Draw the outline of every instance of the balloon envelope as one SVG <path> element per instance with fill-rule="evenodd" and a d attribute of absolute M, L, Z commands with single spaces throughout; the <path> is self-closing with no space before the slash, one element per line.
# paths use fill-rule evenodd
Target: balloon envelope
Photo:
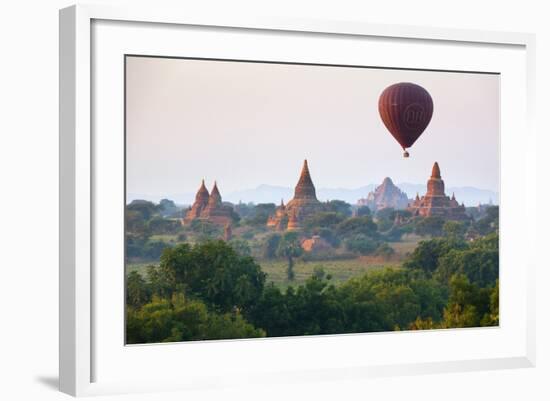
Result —
<path fill-rule="evenodd" d="M 427 127 L 431 119 L 433 111 L 433 102 L 429 93 L 422 87 L 412 83 L 405 82 L 392 85 L 386 88 L 380 96 L 378 105 L 381 118 L 384 124 L 391 134 L 404 149 L 411 147 Z"/>

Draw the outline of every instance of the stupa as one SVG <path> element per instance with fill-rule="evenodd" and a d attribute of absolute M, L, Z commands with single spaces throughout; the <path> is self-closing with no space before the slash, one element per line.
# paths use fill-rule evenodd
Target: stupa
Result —
<path fill-rule="evenodd" d="M 282 230 L 286 229 L 291 230 L 298 230 L 305 219 L 314 214 L 322 211 L 323 207 L 322 203 L 317 199 L 315 187 L 311 178 L 307 160 L 304 160 L 302 170 L 297 185 L 295 186 L 294 197 L 285 206 L 283 202 L 276 210 L 274 215 L 269 217 L 267 224 L 270 227 L 274 227 Z M 287 222 L 285 225 L 285 219 Z"/>
<path fill-rule="evenodd" d="M 420 216 L 424 217 L 435 216 L 439 216 L 451 220 L 466 220 L 469 218 L 465 212 L 465 208 L 464 204 L 459 204 L 454 195 L 450 198 L 445 194 L 445 184 L 441 177 L 439 165 L 435 162 L 432 169 L 432 173 L 427 184 L 427 191 L 425 195 L 421 197 L 417 194 L 413 203 L 407 209 L 412 212 L 413 216 Z"/>
<path fill-rule="evenodd" d="M 225 226 L 232 223 L 232 210 L 231 206 L 225 205 L 223 203 L 216 181 L 209 195 L 203 181 L 195 197 L 195 201 L 191 207 L 187 212 L 183 220 L 183 224 L 188 224 L 197 219 L 204 220 L 220 225 Z"/>

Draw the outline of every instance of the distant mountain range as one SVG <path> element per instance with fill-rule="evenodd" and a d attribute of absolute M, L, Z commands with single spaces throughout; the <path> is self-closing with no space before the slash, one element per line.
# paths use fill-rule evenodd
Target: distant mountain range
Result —
<path fill-rule="evenodd" d="M 262 184 L 255 188 L 236 191 L 227 194 L 222 192 L 222 197 L 224 201 L 235 203 L 242 202 L 246 203 L 250 202 L 255 203 L 279 203 L 281 199 L 284 199 L 285 203 L 293 197 L 294 189 L 289 187 L 285 187 Z M 463 203 L 467 206 L 477 206 L 479 203 L 486 204 L 491 201 L 495 204 L 499 204 L 499 196 L 497 192 L 473 187 L 450 187 L 446 189 L 447 195 L 451 196 L 454 191 L 458 203 Z M 316 190 L 318 199 L 322 201 L 338 199 L 343 200 L 351 204 L 356 204 L 359 199 L 366 198 L 369 192 L 373 191 L 376 186 L 374 183 L 354 189 L 340 188 L 320 188 Z M 128 194 L 128 202 L 137 199 L 143 199 L 158 202 L 163 198 L 174 200 L 177 204 L 184 205 L 188 205 L 193 203 L 195 197 L 195 193 L 172 193 L 162 197 L 143 194 Z M 426 192 L 426 184 L 401 183 L 396 185 L 411 199 L 415 197 L 417 193 L 421 196 Z"/>

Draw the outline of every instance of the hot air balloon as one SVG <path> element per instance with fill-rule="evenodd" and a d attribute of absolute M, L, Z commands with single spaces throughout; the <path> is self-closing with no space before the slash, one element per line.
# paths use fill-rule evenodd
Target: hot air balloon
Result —
<path fill-rule="evenodd" d="M 379 113 L 384 124 L 389 131 L 401 146 L 404 151 L 404 157 L 410 156 L 406 149 L 411 147 L 424 131 L 428 125 L 431 119 L 433 111 L 433 102 L 429 93 L 422 86 L 407 82 L 402 82 L 390 86 L 385 89 L 380 96 L 378 105 Z"/>

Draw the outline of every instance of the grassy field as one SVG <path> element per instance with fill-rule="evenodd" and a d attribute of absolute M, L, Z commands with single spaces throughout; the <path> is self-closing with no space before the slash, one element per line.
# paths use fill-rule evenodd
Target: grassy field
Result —
<path fill-rule="evenodd" d="M 267 273 L 267 282 L 272 282 L 277 286 L 284 289 L 290 285 L 296 286 L 302 284 L 314 273 L 316 269 L 322 269 L 326 274 L 330 274 L 332 277 L 331 281 L 336 284 L 345 281 L 354 276 L 360 275 L 369 270 L 378 269 L 388 266 L 398 267 L 398 264 L 388 263 L 373 263 L 364 257 L 352 259 L 325 261 L 306 261 L 296 260 L 294 265 L 295 279 L 291 282 L 287 280 L 287 263 L 285 260 L 269 261 L 264 261 L 260 262 L 263 271 Z"/>
<path fill-rule="evenodd" d="M 398 268 L 405 257 L 414 250 L 418 243 L 422 238 L 414 235 L 404 237 L 402 241 L 388 243 L 395 250 L 395 254 L 391 257 L 387 259 L 371 256 L 360 256 L 356 258 L 339 260 L 307 261 L 296 259 L 294 266 L 295 278 L 291 283 L 287 279 L 287 260 L 259 260 L 262 270 L 267 273 L 267 282 L 272 282 L 277 286 L 284 289 L 290 285 L 296 286 L 304 283 L 306 279 L 312 275 L 316 269 L 323 269 L 326 274 L 332 275 L 332 281 L 336 284 L 345 281 L 354 276 L 361 275 L 368 271 L 388 267 Z M 145 276 L 147 266 L 153 264 L 158 264 L 157 261 L 142 262 L 141 260 L 127 263 L 127 272 L 136 271 Z"/>

